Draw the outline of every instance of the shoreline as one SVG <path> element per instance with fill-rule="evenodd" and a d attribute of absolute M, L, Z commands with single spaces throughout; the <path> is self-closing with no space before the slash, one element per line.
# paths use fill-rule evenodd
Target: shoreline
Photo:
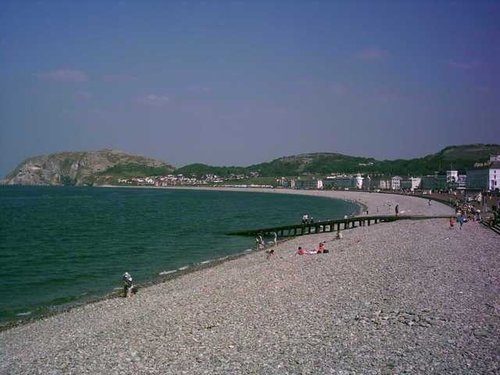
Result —
<path fill-rule="evenodd" d="M 224 187 L 216 187 L 164 186 L 160 187 L 146 186 L 125 186 L 101 185 L 96 188 L 155 189 L 176 190 L 216 191 L 229 192 L 257 193 L 299 195 L 343 200 L 355 204 L 358 208 L 357 216 L 361 216 L 368 210 L 373 211 L 382 204 L 373 198 L 384 199 L 392 195 L 387 193 L 377 193 L 358 191 L 316 190 L 281 189 Z M 266 250 L 253 248 L 243 250 L 238 253 L 220 258 L 210 259 L 200 262 L 187 264 L 173 270 L 164 271 L 152 276 L 147 281 L 141 284 L 136 284 L 140 290 L 168 282 L 179 277 L 208 268 L 217 266 L 226 262 L 255 253 L 263 252 Z M 47 306 L 43 312 L 31 316 L 26 315 L 18 320 L 10 321 L 0 325 L 0 332 L 27 325 L 89 305 L 112 299 L 121 298 L 121 288 L 116 288 L 104 296 L 96 296 L 86 300 L 74 302 L 59 306 Z M 398 204 L 386 199 L 384 205 L 394 206 Z M 278 241 L 284 243 L 293 240 L 294 236 Z"/>
<path fill-rule="evenodd" d="M 0 332 L 0 373 L 20 374 L 35 371 L 47 373 L 239 373 L 411 373 L 491 373 L 498 365 L 497 343 L 499 331 L 497 315 L 500 311 L 498 272 L 500 268 L 496 244 L 497 236 L 473 221 L 460 229 L 450 230 L 445 219 L 431 219 L 413 222 L 405 220 L 346 231 L 342 240 L 335 240 L 331 233 L 295 237 L 275 247 L 275 256 L 268 261 L 262 252 L 255 252 L 140 290 L 134 298 L 105 300 L 22 326 Z M 449 207 L 402 199 L 361 195 L 369 210 L 378 208 L 389 213 L 389 204 L 400 204 L 401 210 L 413 214 L 431 210 L 435 213 L 453 211 Z M 320 240 L 326 242 L 329 254 L 302 256 L 294 255 L 296 247 L 314 248 Z"/>
<path fill-rule="evenodd" d="M 111 299 L 121 298 L 121 292 L 122 288 L 114 288 L 116 289 L 104 295 L 67 303 L 62 305 L 50 306 L 45 306 L 42 312 L 24 314 L 20 316 L 18 320 L 8 321 L 0 324 L 0 332 L 26 325 L 54 316 L 68 312 L 74 309 Z M 244 249 L 239 252 L 231 255 L 227 255 L 219 258 L 207 259 L 197 263 L 188 263 L 178 268 L 161 272 L 155 275 L 151 275 L 145 282 L 135 285 L 141 290 L 155 285 L 164 283 L 181 276 L 207 268 L 216 266 L 224 262 L 233 260 L 252 253 L 265 251 L 262 249 L 258 250 L 254 248 Z M 162 187 L 140 186 L 122 186 L 104 185 L 97 188 L 126 188 L 180 190 L 192 190 L 211 191 L 234 192 L 261 193 L 274 193 L 274 190 L 263 188 L 232 188 L 218 187 L 214 188 L 210 187 Z M 312 194 L 293 193 L 297 190 L 287 189 L 279 189 L 281 194 L 316 196 Z M 358 214 L 361 213 L 365 206 L 361 203 L 353 200 L 346 200 L 358 206 Z M 278 241 L 281 243 L 291 240 L 289 238 Z M 336 197 L 328 197 L 326 198 L 341 199 Z"/>

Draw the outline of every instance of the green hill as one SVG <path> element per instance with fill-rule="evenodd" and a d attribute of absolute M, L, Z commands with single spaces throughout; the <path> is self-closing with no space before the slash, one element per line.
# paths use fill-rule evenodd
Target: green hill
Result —
<path fill-rule="evenodd" d="M 200 177 L 205 175 L 212 174 L 223 177 L 227 177 L 233 175 L 237 175 L 244 174 L 248 172 L 247 168 L 243 167 L 237 167 L 233 166 L 227 167 L 217 167 L 206 165 L 207 164 L 195 163 L 197 164 L 192 164 L 176 169 L 175 172 L 177 174 L 182 174 L 188 177 L 194 176 L 195 177 Z"/>
<path fill-rule="evenodd" d="M 267 162 L 244 167 L 214 167 L 202 164 L 196 164 L 188 165 L 177 170 L 185 174 L 190 173 L 200 177 L 207 174 L 216 174 L 222 176 L 227 176 L 229 171 L 236 174 L 256 172 L 263 177 L 298 176 L 303 175 L 327 175 L 331 173 L 362 173 L 405 176 L 410 175 L 416 176 L 443 172 L 452 168 L 463 171 L 473 167 L 476 162 L 483 162 L 489 160 L 490 155 L 500 155 L 500 144 L 473 144 L 472 145 L 450 146 L 436 153 L 419 158 L 409 159 L 385 160 L 381 161 L 371 158 L 351 156 L 335 153 L 310 153 L 284 157 Z"/>
<path fill-rule="evenodd" d="M 177 169 L 165 162 L 113 150 L 104 150 L 92 152 L 66 152 L 34 157 L 24 161 L 1 181 L 5 184 L 36 185 L 92 185 L 117 184 L 119 179 L 174 174 L 182 174 L 187 177 L 201 178 L 207 175 L 215 175 L 229 179 L 236 179 L 244 175 L 253 177 L 257 175 L 264 180 L 274 177 L 288 177 L 308 175 L 321 177 L 333 173 L 359 173 L 408 176 L 418 176 L 442 172 L 451 169 L 462 171 L 472 168 L 474 164 L 488 161 L 491 155 L 500 155 L 500 144 L 473 144 L 447 147 L 437 153 L 414 159 L 385 160 L 381 161 L 371 158 L 351 156 L 334 153 L 310 153 L 284 157 L 267 162 L 244 167 L 234 166 L 211 166 L 199 163 L 187 165 Z"/>

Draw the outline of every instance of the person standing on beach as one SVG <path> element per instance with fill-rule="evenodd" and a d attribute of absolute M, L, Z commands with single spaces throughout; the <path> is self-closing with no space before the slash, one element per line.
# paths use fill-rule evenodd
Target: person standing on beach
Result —
<path fill-rule="evenodd" d="M 134 289 L 133 280 L 131 276 L 128 272 L 125 272 L 122 276 L 122 280 L 124 284 L 124 297 L 130 297 L 134 294 Z"/>
<path fill-rule="evenodd" d="M 399 204 L 396 204 L 395 209 L 395 215 L 398 216 L 399 212 Z"/>

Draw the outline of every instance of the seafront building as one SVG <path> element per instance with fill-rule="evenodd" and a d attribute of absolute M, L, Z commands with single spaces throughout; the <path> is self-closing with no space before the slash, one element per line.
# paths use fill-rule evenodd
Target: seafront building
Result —
<path fill-rule="evenodd" d="M 423 190 L 432 191 L 440 191 L 447 190 L 448 186 L 446 178 L 446 174 L 441 174 L 435 173 L 437 174 L 431 175 L 422 176 L 421 181 L 421 187 L 419 187 Z"/>
<path fill-rule="evenodd" d="M 349 175 L 332 175 L 325 178 L 322 183 L 324 189 L 362 189 L 362 184 L 363 178 L 359 174 L 355 176 Z"/>
<path fill-rule="evenodd" d="M 481 164 L 479 164 L 477 168 L 467 170 L 466 190 L 491 191 L 500 190 L 500 155 L 496 156 L 491 156 L 489 162 Z"/>
<path fill-rule="evenodd" d="M 422 179 L 419 177 L 406 177 L 408 178 L 403 178 L 400 183 L 401 190 L 410 191 L 412 192 L 420 188 Z"/>
<path fill-rule="evenodd" d="M 307 190 L 323 189 L 324 187 L 324 181 L 313 178 L 299 178 L 295 179 L 292 179 L 290 183 L 290 188 L 294 189 Z"/>
<path fill-rule="evenodd" d="M 367 191 L 368 190 L 390 190 L 391 188 L 391 179 L 387 177 L 383 177 L 377 176 L 370 178 L 369 185 L 365 185 Z"/>
<path fill-rule="evenodd" d="M 476 163 L 475 168 L 467 170 L 465 174 L 453 169 L 431 175 L 410 177 L 373 175 L 359 173 L 355 174 L 332 174 L 323 178 L 316 176 L 300 176 L 295 178 L 283 177 L 276 178 L 274 186 L 267 183 L 263 185 L 251 183 L 241 184 L 235 181 L 258 176 L 256 172 L 249 176 L 241 175 L 231 175 L 223 177 L 212 174 L 205 175 L 200 178 L 186 177 L 181 174 L 175 175 L 140 177 L 119 180 L 119 183 L 128 185 L 164 186 L 196 186 L 209 185 L 240 187 L 274 187 L 309 190 L 356 190 L 379 191 L 400 191 L 413 192 L 420 190 L 424 192 L 443 191 L 478 191 L 491 192 L 498 191 L 500 187 L 500 155 L 490 157 L 489 161 L 482 163 Z"/>
<path fill-rule="evenodd" d="M 391 178 L 391 190 L 401 190 L 401 181 L 403 179 L 399 176 L 395 176 Z"/>

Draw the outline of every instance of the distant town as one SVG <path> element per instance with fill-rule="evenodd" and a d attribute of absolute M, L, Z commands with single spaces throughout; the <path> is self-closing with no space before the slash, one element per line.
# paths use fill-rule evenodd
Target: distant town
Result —
<path fill-rule="evenodd" d="M 477 162 L 473 168 L 461 173 L 457 170 L 448 170 L 444 173 L 430 175 L 409 177 L 370 175 L 361 173 L 353 174 L 332 174 L 322 177 L 316 177 L 304 176 L 292 178 L 286 177 L 276 177 L 272 184 L 244 183 L 238 182 L 259 178 L 258 172 L 253 172 L 249 175 L 231 175 L 222 177 L 214 174 L 207 174 L 201 177 L 184 176 L 183 174 L 171 174 L 164 176 L 137 177 L 117 180 L 120 185 L 165 187 L 170 186 L 210 186 L 256 188 L 280 188 L 303 189 L 393 191 L 413 192 L 418 191 L 440 192 L 451 191 L 487 191 L 491 192 L 498 191 L 500 187 L 500 155 L 490 156 L 489 162 Z"/>

